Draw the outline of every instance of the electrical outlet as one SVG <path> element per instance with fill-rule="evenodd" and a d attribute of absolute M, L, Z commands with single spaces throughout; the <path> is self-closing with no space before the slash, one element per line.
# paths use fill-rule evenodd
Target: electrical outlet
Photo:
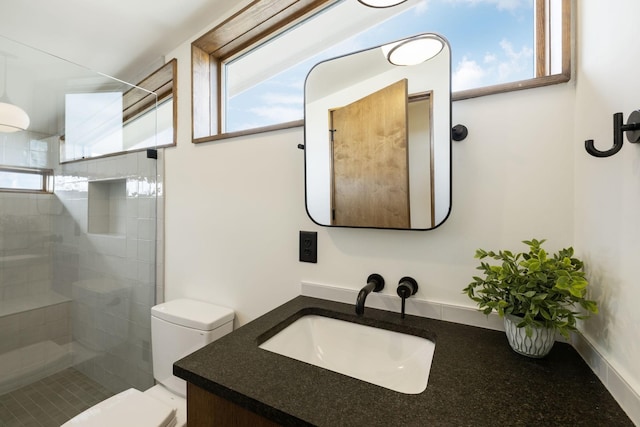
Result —
<path fill-rule="evenodd" d="M 300 231 L 299 242 L 299 261 L 302 262 L 317 263 L 317 232 Z"/>

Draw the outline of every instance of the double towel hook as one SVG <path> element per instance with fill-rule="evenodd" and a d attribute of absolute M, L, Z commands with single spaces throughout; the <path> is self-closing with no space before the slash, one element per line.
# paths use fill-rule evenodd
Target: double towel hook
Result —
<path fill-rule="evenodd" d="M 614 139 L 614 145 L 610 150 L 601 151 L 595 148 L 593 140 L 585 140 L 585 148 L 588 153 L 596 157 L 608 157 L 614 155 L 622 148 L 623 142 L 623 133 L 628 131 L 627 138 L 629 142 L 636 143 L 640 141 L 640 110 L 634 110 L 629 116 L 627 124 L 623 124 L 623 113 L 616 113 L 613 115 Z"/>

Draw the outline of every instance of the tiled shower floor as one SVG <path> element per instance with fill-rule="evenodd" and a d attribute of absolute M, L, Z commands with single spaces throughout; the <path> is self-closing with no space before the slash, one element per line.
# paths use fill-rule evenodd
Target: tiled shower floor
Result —
<path fill-rule="evenodd" d="M 34 383 L 0 396 L 0 426 L 5 427 L 31 426 L 36 427 L 57 427 L 91 406 L 114 394 L 73 368 L 69 368 Z"/>

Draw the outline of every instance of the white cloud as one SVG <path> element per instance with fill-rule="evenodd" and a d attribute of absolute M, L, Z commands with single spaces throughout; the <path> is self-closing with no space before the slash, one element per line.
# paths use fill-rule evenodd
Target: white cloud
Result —
<path fill-rule="evenodd" d="M 497 59 L 497 57 L 495 54 L 491 53 L 486 53 L 484 57 L 483 62 L 486 64 L 494 63 Z"/>
<path fill-rule="evenodd" d="M 462 61 L 458 64 L 452 76 L 452 88 L 454 91 L 472 88 L 480 86 L 485 76 L 485 70 L 473 60 L 469 60 L 467 57 L 463 57 Z"/>
<path fill-rule="evenodd" d="M 299 108 L 291 108 L 280 106 L 271 106 L 267 107 L 261 107 L 251 108 L 249 111 L 257 116 L 267 119 L 270 123 L 279 122 L 285 122 L 298 120 L 302 119 L 300 118 L 301 112 Z"/>
<path fill-rule="evenodd" d="M 303 94 L 290 94 L 285 92 L 281 93 L 274 91 L 260 95 L 256 106 L 247 108 L 239 109 L 232 115 L 236 118 L 247 120 L 240 123 L 235 123 L 230 126 L 236 129 L 247 129 L 265 126 L 276 123 L 300 120 L 302 114 Z M 287 87 L 284 83 L 282 86 Z"/>
<path fill-rule="evenodd" d="M 504 39 L 499 44 L 499 48 L 494 52 L 488 52 L 483 56 L 481 65 L 474 59 L 466 56 L 458 63 L 452 77 L 452 88 L 454 91 L 468 89 L 488 85 L 503 83 L 532 77 L 530 68 L 532 63 L 533 51 L 531 48 L 524 46 L 518 51 L 514 50 L 512 43 Z"/>
<path fill-rule="evenodd" d="M 429 3 L 430 0 L 422 0 L 414 6 L 414 10 L 415 14 L 419 16 L 424 14 L 428 9 Z"/>
<path fill-rule="evenodd" d="M 303 101 L 303 97 L 302 94 L 291 95 L 287 94 L 275 93 L 271 92 L 261 96 L 261 98 L 265 104 L 274 105 L 284 104 L 287 105 L 302 105 Z"/>
<path fill-rule="evenodd" d="M 499 68 L 499 77 L 501 80 L 508 79 L 511 75 L 522 72 L 530 61 L 529 61 L 533 56 L 533 50 L 525 46 L 522 47 L 520 51 L 515 51 L 511 43 L 504 39 L 500 42 L 500 46 L 506 56 L 506 61 L 501 62 Z"/>

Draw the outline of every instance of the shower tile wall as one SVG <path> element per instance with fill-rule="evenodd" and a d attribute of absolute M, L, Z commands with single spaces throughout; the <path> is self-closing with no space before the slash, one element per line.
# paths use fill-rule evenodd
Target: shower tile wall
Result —
<path fill-rule="evenodd" d="M 50 210 L 52 195 L 0 193 L 0 300 L 4 301 L 33 296 L 47 291 L 50 286 L 52 266 L 51 261 L 51 246 L 53 238 L 51 228 L 51 219 Z"/>
<path fill-rule="evenodd" d="M 0 391 L 4 392 L 74 363 L 79 370 L 115 393 L 129 387 L 146 388 L 153 384 L 150 341 L 150 307 L 163 298 L 162 228 L 163 210 L 162 182 L 163 152 L 158 151 L 158 160 L 147 159 L 144 152 L 58 165 L 58 138 L 30 132 L 0 135 L 0 165 L 46 168 L 55 170 L 55 194 L 0 193 Z M 111 207 L 109 227 L 94 233 L 88 233 L 88 182 L 122 182 L 108 188 L 115 193 L 125 192 Z M 33 354 L 46 355 L 45 360 L 34 360 Z M 24 378 L 20 379 L 9 373 L 25 372 Z"/>
<path fill-rule="evenodd" d="M 48 194 L 5 193 L 0 192 L 0 301 L 12 300 L 28 297 L 48 291 L 50 286 L 52 266 L 51 261 L 51 243 L 55 237 L 52 233 L 51 222 L 53 196 Z M 24 167 L 51 168 L 55 160 L 54 144 L 50 144 L 43 135 L 32 132 L 21 132 L 17 133 L 0 134 L 0 165 Z M 0 305 L 0 315 L 5 311 L 15 311 L 6 304 Z"/>
<path fill-rule="evenodd" d="M 156 218 L 161 218 L 162 202 L 162 186 L 158 179 L 162 172 L 162 152 L 157 160 L 146 158 L 146 153 L 142 152 L 65 164 L 56 169 L 55 190 L 61 213 L 53 218 L 53 227 L 61 236 L 54 244 L 53 288 L 56 292 L 72 297 L 73 340 L 77 345 L 76 368 L 115 393 L 130 387 L 144 389 L 153 385 L 150 339 L 150 309 L 156 302 L 156 285 L 162 297 L 161 277 L 156 281 L 157 269 L 161 271 L 162 262 L 156 263 L 156 245 L 163 246 L 156 236 Z M 99 219 L 101 226 L 89 229 L 90 215 L 99 215 L 100 209 L 106 218 Z M 158 220 L 157 229 L 162 230 L 162 222 Z"/>
<path fill-rule="evenodd" d="M 58 369 L 70 366 L 71 360 L 68 349 L 71 338 L 70 315 L 70 299 L 51 291 L 53 272 L 53 244 L 58 239 L 52 227 L 52 218 L 58 213 L 54 196 L 50 194 L 39 194 L 0 192 L 0 394 L 43 377 Z M 21 167 L 52 168 L 57 161 L 57 139 L 33 132 L 21 132 L 12 134 L 0 134 L 0 165 Z"/>

